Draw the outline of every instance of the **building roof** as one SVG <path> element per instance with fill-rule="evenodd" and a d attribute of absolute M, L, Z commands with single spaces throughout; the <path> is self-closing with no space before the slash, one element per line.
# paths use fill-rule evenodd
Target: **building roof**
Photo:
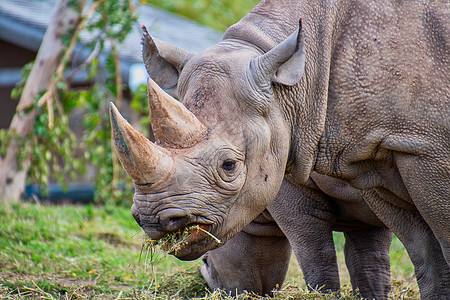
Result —
<path fill-rule="evenodd" d="M 197 53 L 218 42 L 222 39 L 222 33 L 196 23 L 190 20 L 148 5 L 137 5 L 138 21 L 136 27 L 127 37 L 123 44 L 118 46 L 118 51 L 121 58 L 121 68 L 125 79 L 127 79 L 130 68 L 133 64 L 138 64 L 142 63 L 140 40 L 141 40 L 141 32 L 140 25 L 146 25 L 151 35 L 156 38 L 180 47 L 191 52 Z M 37 52 L 56 5 L 57 0 L 0 0 L 0 38 L 12 44 Z M 81 37 L 82 42 L 86 43 L 94 39 L 94 34 L 83 31 Z"/>

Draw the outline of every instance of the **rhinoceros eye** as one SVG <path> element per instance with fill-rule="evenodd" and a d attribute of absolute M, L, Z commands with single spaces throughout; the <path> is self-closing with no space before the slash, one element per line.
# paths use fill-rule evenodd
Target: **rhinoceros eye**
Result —
<path fill-rule="evenodd" d="M 224 169 L 226 171 L 231 171 L 235 169 L 236 165 L 236 161 L 232 160 L 225 160 L 222 165 L 222 169 Z"/>

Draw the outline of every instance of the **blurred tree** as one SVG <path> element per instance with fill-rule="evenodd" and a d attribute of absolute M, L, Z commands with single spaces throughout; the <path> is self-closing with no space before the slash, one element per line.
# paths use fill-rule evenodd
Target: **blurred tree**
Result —
<path fill-rule="evenodd" d="M 81 2 L 78 8 L 70 5 L 69 0 L 61 0 L 56 8 L 53 16 L 48 27 L 37 56 L 36 63 L 31 70 L 23 91 L 17 108 L 17 112 L 13 118 L 9 130 L 11 134 L 8 140 L 8 144 L 5 157 L 0 161 L 0 200 L 5 201 L 13 201 L 18 200 L 24 189 L 25 185 L 25 179 L 31 159 L 29 147 L 21 138 L 27 136 L 32 131 L 36 113 L 34 107 L 35 99 L 42 90 L 49 89 L 52 82 L 52 77 L 56 70 L 61 68 L 61 62 L 64 55 L 63 50 L 65 47 L 63 40 L 63 36 L 74 30 L 80 24 L 81 18 L 81 12 L 85 5 L 85 1 Z M 25 150 L 26 153 L 22 159 L 20 168 L 17 160 L 18 152 Z M 67 48 L 66 53 L 72 50 Z M 1 146 L 6 146 L 4 141 Z"/>
<path fill-rule="evenodd" d="M 26 179 L 30 178 L 41 184 L 47 185 L 50 175 L 62 181 L 69 174 L 74 179 L 85 170 L 86 162 L 89 161 L 97 166 L 96 187 L 96 198 L 102 200 L 120 198 L 123 190 L 117 188 L 120 183 L 120 169 L 111 149 L 109 120 L 107 112 L 107 103 L 114 100 L 119 107 L 123 88 L 116 45 L 124 40 L 137 20 L 130 0 L 94 0 L 86 10 L 86 0 L 59 0 L 58 4 L 46 32 L 34 64 L 27 65 L 23 68 L 25 80 L 13 92 L 13 96 L 21 96 L 16 112 L 9 129 L 0 132 L 0 201 L 17 201 L 23 193 Z M 85 68 L 95 83 L 86 89 L 71 89 L 67 82 L 74 72 L 67 74 L 67 68 L 74 48 L 83 29 L 95 33 L 96 39 L 86 46 L 93 50 L 83 64 L 74 70 L 75 72 Z M 87 127 L 79 142 L 69 126 L 69 115 L 75 107 L 84 108 L 83 123 Z M 107 48 L 106 43 L 109 50 L 103 67 L 99 55 Z M 97 76 L 100 68 L 106 69 L 106 76 Z M 75 155 L 77 151 L 85 155 L 80 158 Z"/>
<path fill-rule="evenodd" d="M 225 31 L 230 26 L 238 21 L 254 7 L 260 0 L 141 0 L 141 3 L 159 7 L 177 14 L 182 15 L 188 18 L 213 28 L 220 31 Z"/>

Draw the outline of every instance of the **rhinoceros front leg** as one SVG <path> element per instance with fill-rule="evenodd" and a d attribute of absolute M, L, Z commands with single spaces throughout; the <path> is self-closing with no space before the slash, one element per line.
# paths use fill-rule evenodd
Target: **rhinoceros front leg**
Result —
<path fill-rule="evenodd" d="M 408 210 L 389 203 L 379 196 L 375 189 L 364 191 L 364 198 L 371 208 L 394 234 L 398 237 L 405 247 L 414 266 L 417 281 L 420 291 L 421 299 L 450 299 L 450 268 L 445 258 L 441 247 L 432 230 L 417 211 Z"/>
<path fill-rule="evenodd" d="M 339 290 L 339 276 L 337 262 L 332 233 L 338 214 L 335 207 L 337 199 L 332 199 L 321 191 L 297 184 L 285 179 L 276 200 L 267 208 L 290 242 L 301 267 L 307 286 L 311 289 L 318 289 L 323 292 Z M 346 237 L 345 247 L 346 261 L 350 273 L 353 289 L 359 289 L 362 297 L 370 299 L 387 299 L 390 288 L 390 272 L 389 251 L 392 235 L 387 229 L 371 225 L 361 226 L 362 222 L 350 217 L 346 219 L 341 216 L 338 222 L 345 227 L 344 233 Z M 358 194 L 361 198 L 361 203 L 355 203 L 354 208 L 363 210 L 360 205 L 362 203 L 366 209 L 362 195 Z"/>
<path fill-rule="evenodd" d="M 287 179 L 285 179 L 279 192 L 275 200 L 269 205 L 268 209 L 272 216 L 288 239 L 295 254 L 303 273 L 304 279 L 306 284 L 310 290 L 320 290 L 321 292 L 338 291 L 340 287 L 338 267 L 332 232 L 332 224 L 334 221 L 334 217 L 331 206 L 319 192 L 296 184 Z"/>
<path fill-rule="evenodd" d="M 232 238 L 224 245 L 214 250 L 208 252 L 203 258 L 204 264 L 201 268 L 201 273 L 211 289 L 222 289 L 232 294 L 238 294 L 244 291 L 253 292 L 262 295 L 270 295 L 272 290 L 283 284 L 287 271 L 291 254 L 291 250 L 288 240 L 283 236 L 256 236 L 242 231 Z"/>
<path fill-rule="evenodd" d="M 390 261 L 389 250 L 392 238 L 392 233 L 386 228 L 369 227 L 367 228 L 351 230 L 344 232 L 345 238 L 345 245 L 344 249 L 346 265 L 349 271 L 352 286 L 354 290 L 359 289 L 359 293 L 365 298 L 370 299 L 387 299 L 391 284 L 390 279 Z"/>

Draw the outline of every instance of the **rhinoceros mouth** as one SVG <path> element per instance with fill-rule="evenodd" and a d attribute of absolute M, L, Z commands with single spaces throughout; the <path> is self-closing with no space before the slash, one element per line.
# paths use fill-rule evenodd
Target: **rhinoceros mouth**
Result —
<path fill-rule="evenodd" d="M 218 244 L 222 242 L 217 238 L 210 232 L 212 225 L 200 224 L 192 224 L 174 232 L 169 233 L 165 235 L 160 239 L 156 243 L 166 252 L 173 255 L 176 255 L 192 244 L 196 244 L 205 239 L 208 238 L 214 239 Z"/>

